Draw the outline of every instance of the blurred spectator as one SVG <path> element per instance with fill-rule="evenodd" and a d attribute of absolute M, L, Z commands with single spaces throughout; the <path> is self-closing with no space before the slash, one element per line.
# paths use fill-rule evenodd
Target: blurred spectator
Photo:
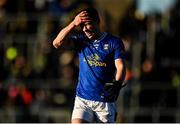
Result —
<path fill-rule="evenodd" d="M 9 73 L 9 79 L 20 79 L 22 80 L 27 79 L 25 80 L 30 79 L 33 77 L 33 73 L 32 68 L 29 64 L 25 57 L 23 56 L 19 56 L 15 59 L 14 64 L 13 62 L 11 66 L 10 64 Z"/>
<path fill-rule="evenodd" d="M 41 115 L 43 115 L 42 110 L 46 108 L 44 107 L 47 107 L 48 104 L 47 99 L 47 95 L 45 91 L 43 90 L 45 89 L 36 89 L 35 93 L 34 98 L 31 105 L 30 106 L 30 111 L 32 118 L 32 120 L 33 124 L 34 122 L 36 123 L 41 122 L 45 122 L 45 121 L 41 119 Z"/>

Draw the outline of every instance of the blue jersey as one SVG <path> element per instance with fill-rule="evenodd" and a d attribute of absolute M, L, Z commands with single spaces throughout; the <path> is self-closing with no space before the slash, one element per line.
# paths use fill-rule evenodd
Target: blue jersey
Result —
<path fill-rule="evenodd" d="M 116 59 L 120 58 L 124 59 L 125 58 L 125 54 L 123 42 L 120 39 L 105 32 L 104 32 L 102 36 L 99 40 L 91 41 L 88 40 L 82 36 L 77 36 L 73 37 L 73 39 L 79 55 L 79 63 L 80 61 L 79 69 L 79 73 L 78 84 L 76 90 L 76 95 L 82 98 L 90 100 L 97 101 L 106 102 L 106 97 L 105 99 L 106 92 L 103 87 L 104 87 L 104 84 L 108 82 L 112 82 L 115 77 L 115 72 L 116 70 L 114 62 Z"/>

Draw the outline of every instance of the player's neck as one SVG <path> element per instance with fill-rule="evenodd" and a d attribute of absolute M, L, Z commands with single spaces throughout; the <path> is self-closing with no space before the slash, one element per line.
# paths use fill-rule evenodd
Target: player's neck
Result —
<path fill-rule="evenodd" d="M 99 32 L 101 31 L 97 32 L 96 37 L 95 36 L 94 40 L 98 40 L 102 37 L 103 33 L 104 32 Z"/>

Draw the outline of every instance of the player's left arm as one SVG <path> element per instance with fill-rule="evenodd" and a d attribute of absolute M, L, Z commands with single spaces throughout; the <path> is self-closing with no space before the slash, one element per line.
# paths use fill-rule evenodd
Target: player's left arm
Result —
<path fill-rule="evenodd" d="M 125 81 L 126 71 L 125 60 L 124 59 L 118 58 L 119 59 L 115 59 L 115 63 L 116 71 L 115 80 L 121 83 L 123 83 L 124 79 Z"/>

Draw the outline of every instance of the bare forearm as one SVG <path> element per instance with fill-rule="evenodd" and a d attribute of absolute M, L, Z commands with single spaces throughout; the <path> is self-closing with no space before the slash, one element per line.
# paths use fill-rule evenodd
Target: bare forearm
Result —
<path fill-rule="evenodd" d="M 120 62 L 116 62 L 116 68 L 117 72 L 116 70 L 115 80 L 118 81 L 123 82 L 125 78 L 126 72 L 125 62 L 122 60 Z"/>
<path fill-rule="evenodd" d="M 70 32 L 75 26 L 73 22 L 72 21 L 69 25 L 62 29 L 54 40 L 53 42 L 53 46 L 56 48 L 58 48 L 60 45 L 61 47 L 61 45 L 68 36 L 68 35 Z"/>
<path fill-rule="evenodd" d="M 115 79 L 117 80 L 115 81 L 124 81 L 126 72 L 125 69 L 120 70 L 122 71 L 117 71 Z"/>
<path fill-rule="evenodd" d="M 122 76 L 122 71 L 117 71 L 116 74 L 115 79 L 116 81 L 120 81 L 120 80 Z"/>

